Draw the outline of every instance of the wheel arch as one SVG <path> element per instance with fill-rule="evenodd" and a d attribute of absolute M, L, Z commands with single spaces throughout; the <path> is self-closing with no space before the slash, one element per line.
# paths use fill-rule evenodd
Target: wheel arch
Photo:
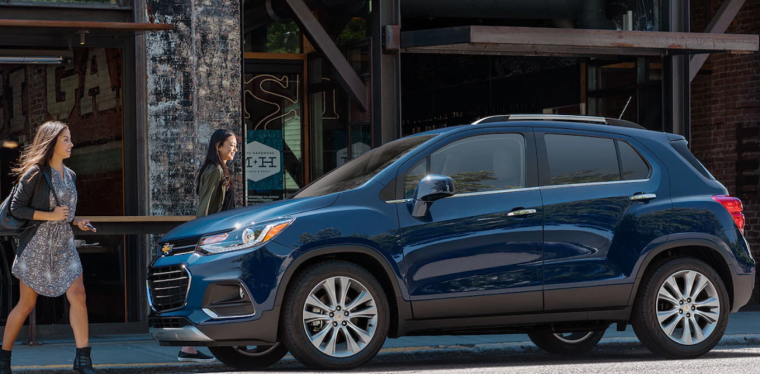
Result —
<path fill-rule="evenodd" d="M 734 307 L 736 276 L 733 269 L 732 261 L 727 249 L 722 247 L 719 243 L 713 240 L 698 238 L 672 240 L 661 244 L 650 251 L 640 265 L 629 299 L 629 305 L 633 306 L 641 287 L 641 280 L 650 275 L 662 263 L 673 258 L 682 257 L 689 257 L 701 260 L 714 268 L 725 285 L 729 296 L 729 302 L 733 311 Z"/>
<path fill-rule="evenodd" d="M 388 336 L 392 338 L 398 337 L 404 321 L 411 319 L 411 304 L 404 298 L 405 293 L 402 287 L 403 282 L 396 273 L 387 259 L 374 249 L 363 246 L 352 245 L 332 246 L 313 249 L 298 256 L 288 267 L 279 283 L 285 287 L 279 287 L 275 301 L 275 309 L 280 311 L 287 290 L 290 286 L 290 282 L 296 274 L 310 266 L 322 262 L 332 260 L 340 260 L 353 263 L 369 271 L 380 283 L 387 297 L 391 314 Z"/>

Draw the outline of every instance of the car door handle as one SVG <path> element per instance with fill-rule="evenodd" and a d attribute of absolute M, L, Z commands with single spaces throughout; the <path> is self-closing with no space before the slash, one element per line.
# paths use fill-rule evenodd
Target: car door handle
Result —
<path fill-rule="evenodd" d="M 525 216 L 526 215 L 534 214 L 537 212 L 536 209 L 521 209 L 523 210 L 518 210 L 509 212 L 507 215 L 509 217 Z"/>
<path fill-rule="evenodd" d="M 656 194 L 638 194 L 631 196 L 629 199 L 632 201 L 646 201 L 651 200 L 656 198 Z"/>

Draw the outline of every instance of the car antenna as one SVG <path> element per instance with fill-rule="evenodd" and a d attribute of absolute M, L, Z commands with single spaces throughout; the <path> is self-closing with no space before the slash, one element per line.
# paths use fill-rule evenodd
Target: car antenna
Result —
<path fill-rule="evenodd" d="M 619 119 L 622 119 L 622 117 L 626 110 L 632 98 L 632 96 L 629 96 L 629 98 L 619 117 Z"/>

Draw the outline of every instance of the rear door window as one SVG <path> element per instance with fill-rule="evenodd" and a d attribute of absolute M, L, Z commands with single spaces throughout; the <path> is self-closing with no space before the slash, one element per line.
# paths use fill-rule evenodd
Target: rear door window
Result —
<path fill-rule="evenodd" d="M 544 137 L 546 146 L 551 180 L 551 185 L 560 185 L 621 181 L 620 170 L 614 139 L 572 135 L 546 134 Z"/>
<path fill-rule="evenodd" d="M 646 162 L 641 156 L 631 145 L 626 142 L 617 140 L 618 148 L 620 156 L 620 162 L 622 169 L 622 174 L 623 180 L 639 180 L 648 178 L 650 171 L 649 165 Z"/>

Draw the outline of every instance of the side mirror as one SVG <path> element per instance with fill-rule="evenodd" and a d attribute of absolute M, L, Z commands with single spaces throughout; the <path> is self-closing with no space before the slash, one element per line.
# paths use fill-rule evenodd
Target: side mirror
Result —
<path fill-rule="evenodd" d="M 441 175 L 432 174 L 425 177 L 419 182 L 414 195 L 412 216 L 418 218 L 423 217 L 427 214 L 429 207 L 434 201 L 454 195 L 455 189 L 453 181 L 450 177 Z"/>

